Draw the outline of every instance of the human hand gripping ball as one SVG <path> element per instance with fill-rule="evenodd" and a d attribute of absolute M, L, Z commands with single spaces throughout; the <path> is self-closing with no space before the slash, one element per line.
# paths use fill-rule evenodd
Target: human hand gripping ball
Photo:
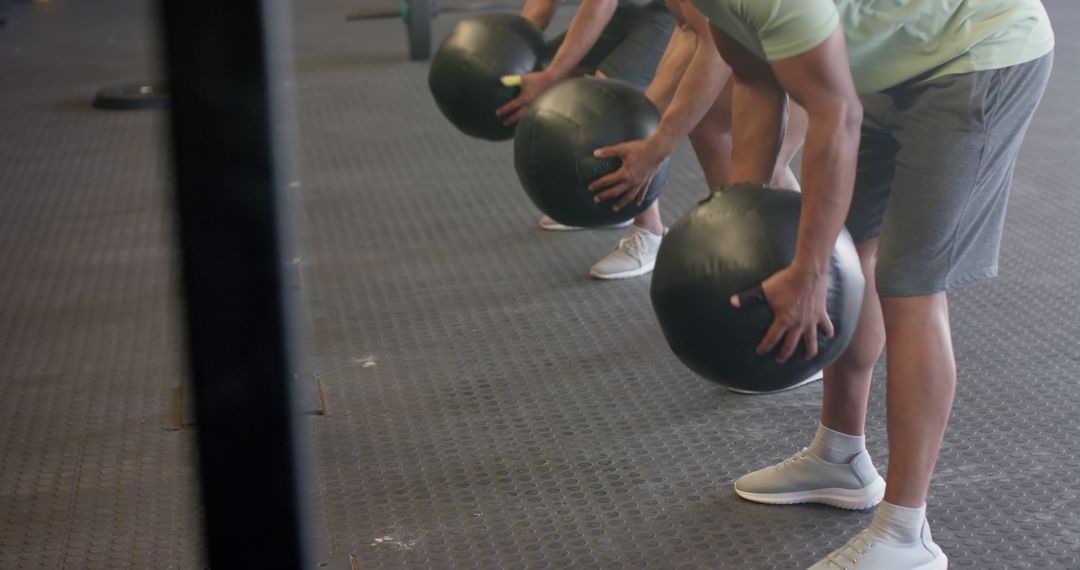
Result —
<path fill-rule="evenodd" d="M 513 138 L 515 129 L 512 125 L 503 125 L 503 119 L 494 112 L 517 96 L 520 89 L 500 83 L 502 77 L 528 73 L 542 69 L 550 49 L 542 32 L 530 21 L 516 14 L 504 13 L 488 13 L 464 17 L 454 25 L 432 58 L 428 76 L 428 85 L 437 107 L 447 120 L 466 135 L 490 141 L 501 141 Z"/>
<path fill-rule="evenodd" d="M 496 110 L 496 115 L 502 118 L 503 124 L 507 126 L 517 123 L 526 112 L 531 102 L 556 82 L 549 74 L 543 71 L 516 75 L 505 75 L 499 81 L 506 87 L 520 87 L 520 91 L 516 97 Z"/>
<path fill-rule="evenodd" d="M 760 393 L 788 389 L 842 356 L 855 332 L 865 287 L 857 252 L 847 230 L 841 230 L 832 248 L 827 264 L 809 263 L 797 254 L 802 202 L 799 193 L 746 183 L 717 188 L 673 225 L 660 246 L 649 295 L 666 340 L 679 360 L 703 377 L 729 387 Z"/>
<path fill-rule="evenodd" d="M 618 158 L 621 162 L 619 169 L 592 182 L 588 188 L 594 194 L 594 201 L 598 203 L 619 197 L 611 209 L 618 211 L 630 203 L 642 205 L 646 197 L 649 185 L 660 169 L 669 153 L 662 150 L 653 137 L 632 141 L 596 149 L 592 154 L 597 158 Z"/>
<path fill-rule="evenodd" d="M 731 305 L 739 309 L 760 302 L 768 303 L 774 314 L 774 320 L 756 349 L 758 354 L 769 353 L 778 343 L 783 343 L 776 357 L 777 362 L 784 363 L 794 354 L 800 342 L 805 342 L 805 356 L 808 360 L 818 354 L 818 331 L 822 330 L 827 338 L 833 338 L 835 330 L 826 310 L 826 299 L 828 283 L 826 274 L 797 269 L 795 265 L 791 265 L 769 277 L 759 285 L 731 297 Z"/>
<path fill-rule="evenodd" d="M 617 224 L 635 217 L 647 209 L 660 193 L 667 177 L 669 161 L 664 160 L 648 185 L 640 205 L 633 204 L 633 196 L 628 196 L 620 210 L 614 212 L 613 207 L 619 198 L 598 202 L 594 191 L 589 188 L 592 183 L 619 169 L 623 165 L 616 158 L 597 158 L 594 154 L 597 149 L 651 137 L 661 119 L 659 112 L 640 90 L 621 81 L 594 77 L 578 77 L 559 82 L 534 100 L 515 128 L 514 164 L 523 188 L 539 210 L 565 225 L 596 227 Z"/>

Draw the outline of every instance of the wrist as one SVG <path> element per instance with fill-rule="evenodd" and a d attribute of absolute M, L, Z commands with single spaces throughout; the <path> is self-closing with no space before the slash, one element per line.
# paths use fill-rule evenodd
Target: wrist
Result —
<path fill-rule="evenodd" d="M 664 157 L 671 155 L 674 151 L 680 137 L 669 128 L 666 128 L 666 124 L 662 121 L 656 130 L 647 140 L 648 145 Z"/>
<path fill-rule="evenodd" d="M 568 77 L 569 73 L 561 69 L 556 62 L 552 62 L 548 67 L 538 72 L 538 76 L 543 80 L 545 86 L 549 86 L 559 82 Z"/>
<path fill-rule="evenodd" d="M 809 256 L 796 254 L 795 259 L 790 267 L 795 274 L 801 279 L 813 281 L 815 282 L 826 277 L 830 266 L 831 257 L 827 256 L 823 258 L 814 259 Z"/>

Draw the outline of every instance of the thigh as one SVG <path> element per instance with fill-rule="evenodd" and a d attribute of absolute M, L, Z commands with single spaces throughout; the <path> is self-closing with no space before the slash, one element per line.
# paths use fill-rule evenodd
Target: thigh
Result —
<path fill-rule="evenodd" d="M 891 106 L 891 98 L 884 94 L 874 94 L 863 97 L 864 118 L 858 152 L 856 176 L 852 201 L 845 224 L 855 242 L 859 243 L 874 239 L 879 236 L 895 173 L 895 163 L 899 145 L 893 135 L 884 127 L 883 122 Z"/>
<path fill-rule="evenodd" d="M 895 93 L 889 128 L 899 143 L 891 192 L 882 223 L 877 268 L 878 291 L 883 295 L 905 296 L 930 294 L 995 275 L 1009 187 L 1021 140 L 1044 88 L 1049 71 L 1049 60 L 1040 60 L 1008 68 L 948 76 Z"/>
<path fill-rule="evenodd" d="M 623 39 L 615 30 L 611 30 L 610 27 L 604 29 L 594 45 L 586 54 L 576 67 L 580 73 L 591 74 L 595 74 L 604 60 L 619 44 Z M 565 39 L 566 34 L 564 31 L 550 43 L 550 52 L 553 57 L 559 46 Z"/>
<path fill-rule="evenodd" d="M 602 63 L 626 40 L 632 29 L 635 20 L 634 15 L 639 9 L 618 7 L 594 44 L 578 64 L 577 68 L 583 73 L 594 74 L 599 70 Z M 566 38 L 567 33 L 564 31 L 548 42 L 549 52 L 553 57 Z"/>
<path fill-rule="evenodd" d="M 617 44 L 603 58 L 597 69 L 606 76 L 625 81 L 643 90 L 648 86 L 655 74 L 657 66 L 673 31 L 675 23 L 670 13 L 661 5 L 652 5 L 642 8 L 619 8 L 616 12 L 617 16 L 608 27 L 611 31 L 613 40 L 618 39 Z"/>

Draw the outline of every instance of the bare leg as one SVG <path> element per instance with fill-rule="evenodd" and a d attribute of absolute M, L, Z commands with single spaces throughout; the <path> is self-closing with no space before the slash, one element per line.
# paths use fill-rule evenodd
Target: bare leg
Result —
<path fill-rule="evenodd" d="M 731 170 L 731 99 L 733 82 L 728 81 L 711 108 L 689 135 L 694 151 L 703 170 L 708 188 L 716 188 L 728 183 Z M 807 125 L 806 113 L 800 106 L 791 103 L 789 110 L 787 126 L 770 184 L 780 187 L 798 190 L 799 184 L 790 167 L 790 163 L 802 145 Z M 659 199 L 652 206 L 636 218 L 635 225 L 648 229 L 657 234 L 662 234 L 663 226 L 659 211 Z"/>
<path fill-rule="evenodd" d="M 851 435 L 862 435 L 864 431 L 869 391 L 874 366 L 883 349 L 886 335 L 879 298 L 877 294 L 874 273 L 878 240 L 874 238 L 856 245 L 866 283 L 860 315 L 852 341 L 846 351 L 830 366 L 825 369 L 823 386 L 824 390 L 821 423 L 829 429 Z"/>
<path fill-rule="evenodd" d="M 881 297 L 881 303 L 889 349 L 887 357 L 888 379 L 887 396 L 889 447 L 890 452 L 885 500 L 893 504 L 908 507 L 920 507 L 925 503 L 931 478 L 945 432 L 955 393 L 956 371 L 946 293 L 911 297 Z"/>
<path fill-rule="evenodd" d="M 698 158 L 705 172 L 706 179 L 710 188 L 715 188 L 730 182 L 732 141 L 732 99 L 734 82 L 729 79 L 714 105 L 690 135 Z M 786 118 L 781 145 L 773 162 L 769 180 L 745 181 L 765 183 L 778 187 L 799 190 L 800 185 L 789 165 L 803 144 L 809 120 L 804 109 L 788 100 Z"/>
<path fill-rule="evenodd" d="M 715 188 L 726 184 L 731 167 L 731 82 L 727 83 L 713 105 L 689 135 L 692 146 L 705 175 L 706 182 L 709 188 Z M 659 198 L 644 212 L 636 218 L 635 225 L 648 229 L 657 234 L 662 234 L 663 226 L 659 211 Z"/>
<path fill-rule="evenodd" d="M 690 132 L 689 137 L 698 160 L 702 167 L 708 188 L 716 188 L 728 183 L 731 169 L 731 104 L 732 82 L 728 81 L 712 106 L 694 129 Z"/>
<path fill-rule="evenodd" d="M 657 235 L 663 235 L 664 229 L 659 207 L 660 202 L 659 197 L 644 211 L 635 218 L 634 225 L 648 230 Z M 654 100 L 655 95 L 651 90 L 647 90 L 646 95 L 662 111 L 667 102 Z M 604 77 L 603 72 L 597 71 L 596 77 Z"/>
<path fill-rule="evenodd" d="M 689 136 L 696 155 L 703 169 L 708 187 L 713 188 L 726 184 L 730 168 L 731 145 L 730 127 L 730 97 L 731 89 L 729 84 Z M 659 198 L 652 205 L 635 219 L 635 225 L 646 229 L 658 235 L 662 234 L 664 229 L 659 209 Z"/>
<path fill-rule="evenodd" d="M 649 207 L 635 218 L 634 225 L 648 230 L 657 235 L 663 235 L 664 228 L 660 214 L 659 205 L 660 201 L 658 197 Z"/>

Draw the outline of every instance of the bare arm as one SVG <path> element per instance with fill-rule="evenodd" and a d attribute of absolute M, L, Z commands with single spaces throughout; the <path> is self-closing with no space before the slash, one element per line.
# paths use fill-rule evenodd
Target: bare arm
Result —
<path fill-rule="evenodd" d="M 554 84 L 572 75 L 580 63 L 592 48 L 611 19 L 617 7 L 617 0 L 583 0 L 575 14 L 565 38 L 548 67 L 542 71 L 527 73 L 517 78 L 516 84 L 520 85 L 521 90 L 515 98 L 496 110 L 496 114 L 502 118 L 505 125 L 515 124 L 524 115 L 532 101 Z M 503 79 L 505 84 L 514 84 L 506 82 L 511 76 Z M 531 0 L 538 2 L 550 0 Z M 530 8 L 527 2 L 526 9 Z"/>
<path fill-rule="evenodd" d="M 806 341 L 806 355 L 811 358 L 817 351 L 816 330 L 820 327 L 830 336 L 834 330 L 825 311 L 827 276 L 834 244 L 841 229 L 852 197 L 861 120 L 861 108 L 850 73 L 842 29 L 838 29 L 818 46 L 800 55 L 766 64 L 714 28 L 718 46 L 735 73 L 737 85 L 735 102 L 734 145 L 741 158 L 734 158 L 735 180 L 766 181 L 775 162 L 775 152 L 779 147 L 783 122 L 783 96 L 785 92 L 806 110 L 809 122 L 803 158 L 803 201 L 795 260 L 789 267 L 768 278 L 761 286 L 777 317 L 758 347 L 759 352 L 767 352 L 783 339 L 778 361 L 786 361 L 802 339 Z M 751 119 L 738 121 L 746 112 Z M 746 132 L 748 128 L 761 129 L 754 132 Z M 741 302 L 733 297 L 733 305 Z"/>
<path fill-rule="evenodd" d="M 710 35 L 708 20 L 686 0 L 668 0 L 669 8 L 680 22 L 679 34 L 683 45 L 677 45 L 674 35 L 655 77 L 645 94 L 664 111 L 660 124 L 650 137 L 642 141 L 635 141 L 596 150 L 597 157 L 619 157 L 623 164 L 619 170 L 599 179 L 590 185 L 598 200 L 607 200 L 615 196 L 624 195 L 615 205 L 619 208 L 636 198 L 640 204 L 645 194 L 645 190 L 665 158 L 673 152 L 679 140 L 695 127 L 709 110 L 721 92 L 730 75 Z"/>
<path fill-rule="evenodd" d="M 569 77 L 591 49 L 599 38 L 603 30 L 609 23 L 617 7 L 617 0 L 583 0 L 576 12 L 567 31 L 565 39 L 545 72 L 551 75 L 556 81 Z"/>
<path fill-rule="evenodd" d="M 800 56 L 775 62 L 773 67 L 780 83 L 796 103 L 807 111 L 808 127 L 805 141 L 802 174 L 803 190 L 803 208 L 795 264 L 823 274 L 828 271 L 835 241 L 842 228 L 852 199 L 862 118 L 862 108 L 855 89 L 848 64 L 843 32 L 838 28 L 824 43 Z"/>
<path fill-rule="evenodd" d="M 646 89 L 645 96 L 663 113 L 671 102 L 678 85 L 691 61 L 697 45 L 697 38 L 693 30 L 683 23 L 679 21 L 673 32 L 658 64 L 654 77 Z"/>
<path fill-rule="evenodd" d="M 680 75 L 669 105 L 654 136 L 663 143 L 662 148 L 670 154 L 678 140 L 690 133 L 712 106 L 730 75 L 728 68 L 720 56 L 709 30 L 710 26 L 705 16 L 686 0 L 677 0 L 687 28 L 695 38 L 695 50 L 685 69 Z"/>
<path fill-rule="evenodd" d="M 533 23 L 536 27 L 543 31 L 547 29 L 553 16 L 562 0 L 526 0 L 520 15 Z"/>

